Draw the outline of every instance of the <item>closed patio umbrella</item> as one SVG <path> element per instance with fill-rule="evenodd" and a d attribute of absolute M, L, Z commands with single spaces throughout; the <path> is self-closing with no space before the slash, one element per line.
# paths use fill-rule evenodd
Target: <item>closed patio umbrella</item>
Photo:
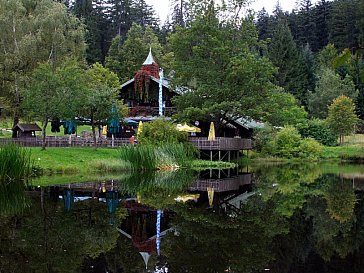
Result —
<path fill-rule="evenodd" d="M 141 132 L 142 132 L 143 124 L 143 122 L 141 121 L 139 121 L 137 132 L 137 137 L 139 137 Z"/>
<path fill-rule="evenodd" d="M 209 141 L 214 141 L 215 139 L 215 129 L 213 121 L 212 123 L 211 121 L 210 126 L 208 138 Z"/>

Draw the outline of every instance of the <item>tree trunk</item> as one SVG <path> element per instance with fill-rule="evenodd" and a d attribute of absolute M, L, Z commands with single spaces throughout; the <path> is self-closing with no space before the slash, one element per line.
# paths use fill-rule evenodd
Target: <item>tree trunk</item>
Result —
<path fill-rule="evenodd" d="M 42 150 L 45 150 L 46 148 L 46 130 L 48 122 L 48 118 L 45 118 L 44 122 L 43 120 L 42 129 Z"/>
<path fill-rule="evenodd" d="M 93 142 L 95 149 L 97 146 L 97 142 L 96 135 L 95 124 L 93 116 L 91 116 L 91 124 L 92 128 Z"/>
<path fill-rule="evenodd" d="M 15 73 L 14 86 L 15 84 L 15 96 L 13 104 L 14 113 L 13 116 L 13 129 L 19 122 L 19 109 L 20 103 L 19 86 L 17 76 Z M 17 136 L 17 132 L 13 130 L 12 133 L 12 138 L 16 138 Z"/>
<path fill-rule="evenodd" d="M 19 123 L 19 107 L 20 103 L 19 84 L 17 75 L 17 71 L 16 69 L 14 77 L 15 93 L 14 103 L 13 108 L 14 106 L 14 112 L 13 127 L 17 124 Z M 17 57 L 20 56 L 16 33 L 17 33 L 16 23 L 15 16 L 14 15 L 13 19 L 12 31 L 13 33 L 14 52 L 15 52 Z M 13 130 L 12 135 L 13 138 L 17 137 L 17 133 Z"/>

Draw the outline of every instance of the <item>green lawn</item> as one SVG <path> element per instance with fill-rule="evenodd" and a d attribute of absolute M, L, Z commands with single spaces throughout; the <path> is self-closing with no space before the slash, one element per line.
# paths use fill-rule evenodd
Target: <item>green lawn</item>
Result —
<path fill-rule="evenodd" d="M 49 173 L 63 173 L 92 172 L 97 170 L 95 166 L 101 161 L 112 162 L 118 160 L 118 149 L 97 148 L 99 149 L 89 148 L 48 148 L 45 150 L 41 150 L 41 148 L 30 148 L 31 152 L 32 158 L 37 166 Z"/>
<path fill-rule="evenodd" d="M 349 145 L 345 144 L 340 146 L 334 147 L 324 147 L 323 155 L 323 159 L 333 159 L 348 158 L 353 157 L 360 158 L 364 158 L 364 145 L 358 145 L 360 144 L 353 145 Z"/>

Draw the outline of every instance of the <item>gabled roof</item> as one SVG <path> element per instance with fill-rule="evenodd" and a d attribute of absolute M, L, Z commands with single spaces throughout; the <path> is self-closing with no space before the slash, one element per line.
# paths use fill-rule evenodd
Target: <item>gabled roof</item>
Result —
<path fill-rule="evenodd" d="M 42 131 L 40 127 L 36 124 L 18 124 L 14 126 L 13 130 L 17 128 L 18 128 L 23 132 L 40 131 Z"/>
<path fill-rule="evenodd" d="M 121 85 L 121 88 L 123 88 L 128 85 L 134 82 L 135 79 L 133 78 L 129 80 Z M 169 81 L 168 80 L 164 78 L 162 84 L 164 87 L 169 89 L 170 88 L 169 83 Z M 152 80 L 157 83 L 159 84 L 160 80 L 152 76 L 150 76 L 151 80 Z"/>
<path fill-rule="evenodd" d="M 264 124 L 260 122 L 254 120 L 250 118 L 245 117 L 241 117 L 233 121 L 240 126 L 241 126 L 247 129 L 259 129 L 264 128 Z"/>
<path fill-rule="evenodd" d="M 154 63 L 156 63 L 153 57 L 151 50 L 151 47 L 148 55 L 146 59 L 143 64 L 144 65 L 150 65 Z"/>

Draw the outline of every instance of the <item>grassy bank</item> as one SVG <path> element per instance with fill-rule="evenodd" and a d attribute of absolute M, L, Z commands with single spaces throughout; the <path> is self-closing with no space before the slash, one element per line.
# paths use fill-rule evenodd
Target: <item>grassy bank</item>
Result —
<path fill-rule="evenodd" d="M 343 144 L 345 145 L 334 147 L 330 147 L 324 146 L 321 157 L 317 160 L 314 160 L 315 162 L 320 161 L 338 162 L 343 161 L 357 161 L 364 162 L 364 144 Z M 271 156 L 264 155 L 254 151 L 249 151 L 249 154 L 245 153 L 244 157 L 240 160 L 239 164 L 244 165 L 248 165 L 252 163 L 266 163 L 275 162 L 279 163 L 296 162 L 313 162 L 309 159 L 295 158 L 282 158 Z"/>
<path fill-rule="evenodd" d="M 92 149 L 94 148 L 48 148 L 45 150 L 41 150 L 41 148 L 30 148 L 31 156 L 39 170 L 44 174 L 74 174 L 78 173 L 82 174 L 106 172 L 115 172 L 127 170 L 130 170 L 130 163 L 120 160 L 120 154 L 118 149 L 104 148 Z M 188 164 L 192 169 L 211 168 L 226 168 L 226 166 L 231 166 L 231 164 L 226 165 L 226 162 L 221 162 L 194 160 Z"/>

